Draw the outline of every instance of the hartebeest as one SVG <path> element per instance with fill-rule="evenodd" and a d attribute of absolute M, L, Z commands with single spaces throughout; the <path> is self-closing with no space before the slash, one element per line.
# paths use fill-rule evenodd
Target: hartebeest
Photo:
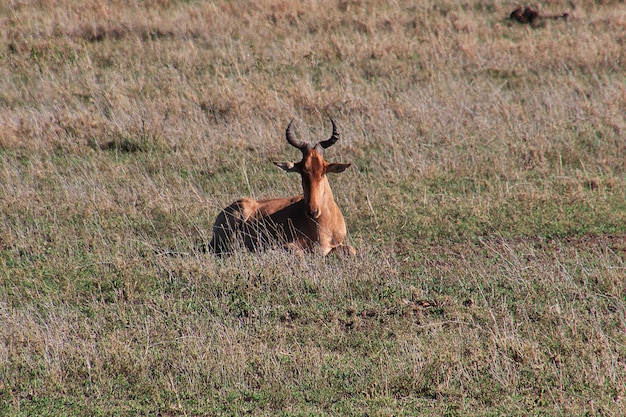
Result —
<path fill-rule="evenodd" d="M 351 163 L 327 163 L 323 157 L 324 150 L 336 143 L 340 136 L 335 122 L 331 119 L 332 135 L 329 139 L 312 144 L 298 140 L 293 131 L 293 118 L 286 129 L 286 138 L 288 143 L 302 152 L 302 159 L 298 162 L 273 162 L 284 171 L 300 173 L 302 182 L 303 194 L 295 197 L 270 199 L 257 201 L 249 198 L 243 198 L 233 203 L 221 211 L 213 225 L 213 238 L 210 244 L 210 249 L 219 254 L 229 252 L 234 242 L 239 242 L 253 252 L 276 246 L 288 248 L 298 253 L 319 251 L 323 255 L 338 253 L 354 255 L 356 250 L 351 246 L 342 244 L 347 234 L 345 221 L 340 209 L 334 200 L 327 174 L 343 172 Z"/>

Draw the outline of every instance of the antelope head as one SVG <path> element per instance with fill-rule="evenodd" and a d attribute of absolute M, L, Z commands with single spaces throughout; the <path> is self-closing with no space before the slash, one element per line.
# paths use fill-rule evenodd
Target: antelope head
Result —
<path fill-rule="evenodd" d="M 302 152 L 302 159 L 298 162 L 274 162 L 274 164 L 287 172 L 296 172 L 301 175 L 304 198 L 306 209 L 306 214 L 313 220 L 319 219 L 330 206 L 333 201 L 333 196 L 326 175 L 328 173 L 341 173 L 351 165 L 350 163 L 329 163 L 323 159 L 324 150 L 336 143 L 340 136 L 336 125 L 331 117 L 332 130 L 332 134 L 330 138 L 319 142 L 315 144 L 304 142 L 296 138 L 293 129 L 293 118 L 290 122 L 286 130 L 286 138 L 289 144 L 298 149 Z"/>

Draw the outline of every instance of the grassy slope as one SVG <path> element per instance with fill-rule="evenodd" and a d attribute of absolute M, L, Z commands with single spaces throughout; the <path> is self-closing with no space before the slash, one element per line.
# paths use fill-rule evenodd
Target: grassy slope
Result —
<path fill-rule="evenodd" d="M 622 1 L 580 5 L 570 23 L 555 22 L 534 30 L 502 19 L 517 5 L 511 2 L 463 2 L 287 1 L 197 3 L 169 1 L 107 2 L 95 1 L 20 3 L 0 6 L 0 213 L 0 415 L 242 415 L 364 415 L 619 415 L 626 394 L 625 181 L 626 81 L 624 74 L 625 7 Z M 354 168 L 330 180 L 360 254 L 355 260 L 295 259 L 284 253 L 240 254 L 223 260 L 192 251 L 196 243 L 209 240 L 212 221 L 221 206 L 242 195 L 262 197 L 299 193 L 298 178 L 286 177 L 268 162 L 297 156 L 284 142 L 285 123 L 295 115 L 300 137 L 313 140 L 329 135 L 328 115 L 337 119 L 343 138 L 328 154 L 328 159 L 355 162 Z M 556 13 L 570 7 L 568 1 L 540 5 Z"/>

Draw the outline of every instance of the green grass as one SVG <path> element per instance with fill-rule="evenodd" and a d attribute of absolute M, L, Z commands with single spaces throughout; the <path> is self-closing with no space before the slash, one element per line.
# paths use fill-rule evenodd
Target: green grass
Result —
<path fill-rule="evenodd" d="M 532 29 L 503 19 L 518 5 L 510 2 L 438 2 L 326 1 L 309 4 L 287 1 L 202 3 L 152 0 L 130 4 L 93 1 L 0 5 L 0 297 L 0 416 L 225 415 L 619 416 L 625 407 L 626 315 L 626 175 L 623 41 L 625 33 L 623 1 L 572 5 L 564 0 L 537 5 L 548 13 L 569 11 L 573 18 Z M 287 122 L 295 117 L 297 135 L 307 141 L 328 137 L 330 116 L 337 121 L 342 139 L 325 155 L 330 162 L 353 162 L 352 168 L 330 180 L 358 254 L 355 259 L 296 257 L 281 251 L 218 258 L 196 250 L 211 239 L 211 226 L 220 209 L 242 195 L 260 198 L 300 194 L 300 179 L 276 169 L 270 161 L 297 158 L 283 137 Z"/>

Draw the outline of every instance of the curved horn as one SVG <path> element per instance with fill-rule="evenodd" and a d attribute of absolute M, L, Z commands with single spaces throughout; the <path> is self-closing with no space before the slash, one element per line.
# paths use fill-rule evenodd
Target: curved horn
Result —
<path fill-rule="evenodd" d="M 337 127 L 333 119 L 331 117 L 330 119 L 332 126 L 332 136 L 327 140 L 319 142 L 319 145 L 324 149 L 325 149 L 335 144 L 340 137 Z"/>
<path fill-rule="evenodd" d="M 308 145 L 304 142 L 301 141 L 296 138 L 294 133 L 292 123 L 293 125 L 293 120 L 292 118 L 286 130 L 286 138 L 289 144 L 297 148 L 303 152 L 304 153 L 308 149 Z"/>

